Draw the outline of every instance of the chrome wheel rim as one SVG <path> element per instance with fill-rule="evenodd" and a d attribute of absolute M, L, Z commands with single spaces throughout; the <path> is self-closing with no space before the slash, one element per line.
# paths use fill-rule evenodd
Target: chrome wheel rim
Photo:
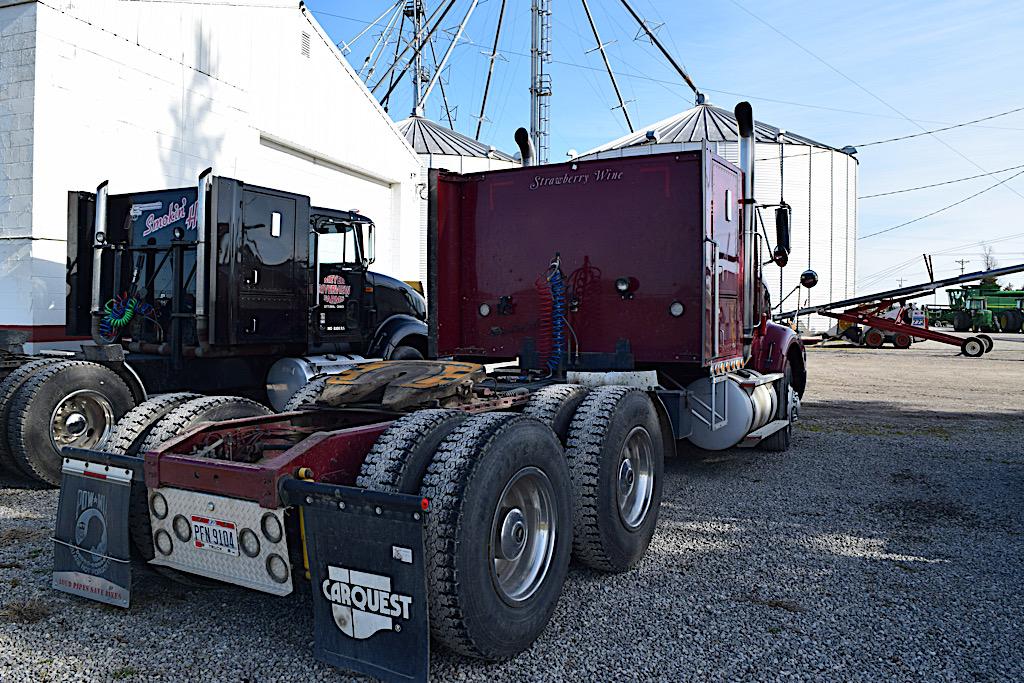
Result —
<path fill-rule="evenodd" d="M 67 446 L 82 448 L 91 448 L 106 441 L 113 427 L 113 409 L 111 403 L 104 395 L 92 390 L 80 390 L 71 393 L 60 401 L 51 413 L 50 428 L 51 441 L 57 450 Z"/>
<path fill-rule="evenodd" d="M 653 442 L 647 430 L 641 426 L 636 426 L 629 433 L 623 443 L 617 472 L 616 491 L 620 517 L 627 528 L 635 529 L 642 525 L 647 515 L 653 495 L 654 483 Z"/>
<path fill-rule="evenodd" d="M 511 602 L 521 602 L 530 598 L 544 582 L 553 558 L 557 526 L 556 512 L 553 486 L 545 473 L 534 467 L 526 467 L 517 472 L 506 485 L 499 498 L 492 520 L 491 547 L 493 580 L 502 597 Z"/>

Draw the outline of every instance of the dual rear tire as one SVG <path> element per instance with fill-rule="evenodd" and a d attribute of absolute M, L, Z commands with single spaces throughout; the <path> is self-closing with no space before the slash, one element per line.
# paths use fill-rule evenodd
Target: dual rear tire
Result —
<path fill-rule="evenodd" d="M 380 437 L 365 460 L 357 483 L 361 488 L 419 494 L 431 502 L 426 521 L 426 558 L 432 635 L 455 652 L 488 660 L 501 660 L 515 655 L 531 645 L 548 623 L 560 596 L 572 553 L 588 565 L 608 571 L 624 571 L 640 560 L 653 533 L 660 501 L 663 451 L 657 412 L 644 392 L 621 387 L 604 387 L 592 390 L 559 386 L 540 391 L 523 414 L 496 412 L 469 416 L 459 411 L 421 410 L 399 419 Z M 566 433 L 566 448 L 555 432 L 562 427 Z"/>

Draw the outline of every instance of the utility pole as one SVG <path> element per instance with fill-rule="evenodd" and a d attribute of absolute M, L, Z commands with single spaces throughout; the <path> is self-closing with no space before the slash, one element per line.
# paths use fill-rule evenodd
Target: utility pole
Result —
<path fill-rule="evenodd" d="M 955 260 L 955 262 L 960 264 L 961 270 L 961 275 L 963 275 L 965 271 L 965 264 L 971 261 L 965 259 L 961 259 L 959 260 Z"/>
<path fill-rule="evenodd" d="M 898 278 L 897 280 L 898 286 L 902 288 L 903 284 L 905 280 L 904 278 Z"/>

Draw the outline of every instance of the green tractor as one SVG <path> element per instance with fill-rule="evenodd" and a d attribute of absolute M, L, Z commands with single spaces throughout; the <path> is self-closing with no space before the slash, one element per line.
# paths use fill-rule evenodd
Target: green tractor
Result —
<path fill-rule="evenodd" d="M 958 332 L 974 331 L 979 332 L 992 332 L 997 331 L 997 322 L 993 311 L 989 309 L 986 298 L 979 297 L 975 298 L 967 298 L 961 310 L 955 310 L 952 317 L 953 329 Z"/>

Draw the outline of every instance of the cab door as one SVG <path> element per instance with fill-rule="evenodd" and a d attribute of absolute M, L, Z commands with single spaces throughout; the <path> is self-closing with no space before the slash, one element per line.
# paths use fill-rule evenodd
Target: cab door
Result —
<path fill-rule="evenodd" d="M 298 196 L 267 190 L 246 188 L 242 194 L 242 217 L 240 235 L 240 261 L 239 304 L 235 332 L 237 341 L 243 343 L 304 341 L 305 297 L 296 256 L 304 249 L 305 229 L 298 229 L 300 208 L 308 213 L 308 208 L 299 206 Z"/>

